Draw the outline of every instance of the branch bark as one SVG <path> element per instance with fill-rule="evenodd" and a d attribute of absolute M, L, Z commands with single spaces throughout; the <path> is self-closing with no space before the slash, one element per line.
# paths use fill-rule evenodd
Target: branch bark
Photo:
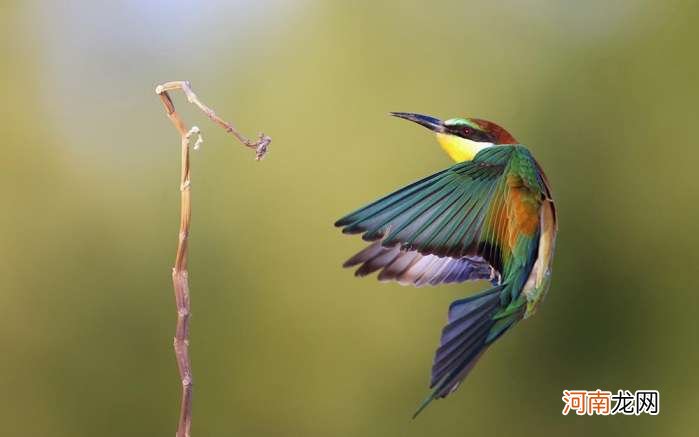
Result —
<path fill-rule="evenodd" d="M 181 90 L 190 102 L 200 109 L 207 117 L 233 135 L 243 145 L 256 151 L 256 160 L 261 160 L 267 152 L 272 138 L 261 133 L 256 141 L 252 141 L 245 137 L 231 124 L 218 117 L 213 110 L 201 102 L 193 91 L 188 81 L 175 81 L 156 86 L 156 91 L 164 106 L 168 117 L 179 134 L 181 142 L 180 209 L 180 223 L 177 250 L 172 276 L 177 312 L 177 318 L 174 342 L 174 349 L 182 386 L 180 412 L 176 437 L 190 437 L 192 402 L 192 387 L 193 383 L 189 353 L 189 336 L 190 298 L 188 276 L 188 245 L 190 229 L 191 211 L 190 147 L 193 136 L 197 137 L 193 147 L 197 149 L 203 140 L 199 129 L 195 126 L 189 129 L 176 111 L 168 91 Z"/>

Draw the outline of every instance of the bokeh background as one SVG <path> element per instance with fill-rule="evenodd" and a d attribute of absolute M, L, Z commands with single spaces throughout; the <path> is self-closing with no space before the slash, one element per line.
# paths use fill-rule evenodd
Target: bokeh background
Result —
<path fill-rule="evenodd" d="M 206 141 L 193 158 L 193 222 L 191 248 L 192 350 L 195 381 L 194 436 L 696 435 L 699 418 L 697 325 L 698 165 L 699 3 L 677 1 L 555 2 L 537 1 L 428 2 L 210 1 L 116 1 L 17 2 L 0 6 L 0 115 L 2 212 L 0 216 L 0 422 L 5 436 L 149 436 L 174 434 L 180 390 L 172 348 L 175 314 L 170 278 L 178 224 L 179 141 L 153 90 L 159 82 L 189 78 L 201 98 L 251 136 L 262 130 L 274 137 L 269 157 L 260 163 L 174 93 L 175 103 L 187 122 L 202 127 Z M 552 181 L 560 213 L 560 232 L 552 289 L 541 312 L 501 339 L 452 398 L 434 403 L 416 422 L 409 417 L 427 392 L 429 369 L 449 302 L 485 286 L 482 284 L 413 289 L 355 277 L 339 265 L 363 245 L 359 239 L 343 236 L 331 225 L 337 217 L 402 185 L 450 165 L 426 131 L 386 115 L 391 110 L 422 112 L 442 117 L 477 116 L 498 121 L 534 151 Z M 658 417 L 562 417 L 562 389 L 660 389 L 662 411 Z"/>

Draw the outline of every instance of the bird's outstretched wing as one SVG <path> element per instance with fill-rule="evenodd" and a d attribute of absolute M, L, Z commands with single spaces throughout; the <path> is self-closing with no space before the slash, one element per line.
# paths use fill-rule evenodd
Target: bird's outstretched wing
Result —
<path fill-rule="evenodd" d="M 498 146 L 482 150 L 472 161 L 461 163 L 407 186 L 340 219 L 334 224 L 350 235 L 360 233 L 365 241 L 378 241 L 356 255 L 345 264 L 349 266 L 362 264 L 357 274 L 362 275 L 381 269 L 380 279 L 403 281 L 417 285 L 477 279 L 493 279 L 493 272 L 485 269 L 483 264 L 489 264 L 497 273 L 502 272 L 503 255 L 502 240 L 507 231 L 505 196 L 507 181 L 503 174 L 519 147 L 528 154 L 524 146 Z M 541 180 L 523 182 L 541 185 Z"/>

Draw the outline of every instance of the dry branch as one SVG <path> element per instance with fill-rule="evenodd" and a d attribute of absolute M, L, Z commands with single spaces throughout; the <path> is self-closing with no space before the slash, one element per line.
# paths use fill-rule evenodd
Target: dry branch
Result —
<path fill-rule="evenodd" d="M 252 141 L 245 137 L 231 124 L 218 117 L 213 110 L 201 102 L 193 91 L 188 81 L 165 82 L 155 88 L 162 102 L 169 118 L 180 135 L 181 142 L 180 211 L 180 222 L 178 244 L 172 275 L 177 311 L 176 330 L 174 340 L 174 348 L 182 386 L 180 412 L 176 437 L 190 437 L 192 402 L 192 376 L 189 352 L 189 334 L 190 300 L 187 265 L 188 261 L 188 242 L 190 229 L 191 209 L 190 149 L 190 144 L 193 137 L 197 137 L 193 146 L 196 150 L 203 141 L 200 131 L 196 126 L 188 129 L 176 110 L 168 91 L 181 90 L 189 101 L 205 113 L 207 117 L 230 133 L 243 145 L 256 151 L 256 160 L 262 159 L 267 151 L 272 138 L 260 133 L 257 141 Z"/>

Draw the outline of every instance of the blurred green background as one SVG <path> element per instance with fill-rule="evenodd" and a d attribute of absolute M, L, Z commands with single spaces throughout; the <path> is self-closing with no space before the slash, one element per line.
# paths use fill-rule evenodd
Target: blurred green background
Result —
<path fill-rule="evenodd" d="M 697 265 L 699 184 L 697 162 L 699 3 L 678 1 L 556 2 L 533 1 L 433 2 L 220 1 L 210 2 L 21 2 L 0 5 L 0 92 L 0 136 L 4 143 L 0 167 L 3 207 L 0 216 L 0 350 L 0 420 L 3 436 L 149 436 L 174 434 L 180 390 L 172 348 L 175 314 L 170 278 L 178 225 L 179 142 L 153 90 L 159 82 L 188 78 L 204 101 L 251 136 L 261 130 L 274 137 L 269 157 L 260 163 L 174 93 L 175 104 L 189 123 L 201 126 L 206 142 L 193 157 L 193 221 L 190 264 L 193 313 L 191 339 L 195 385 L 193 436 L 697 435 Z M 355 277 L 339 265 L 363 245 L 359 239 L 342 236 L 331 224 L 339 216 L 402 185 L 451 164 L 427 132 L 385 114 L 394 110 L 420 112 L 442 117 L 477 116 L 498 121 L 532 149 L 552 180 L 560 215 L 560 233 L 552 289 L 542 311 L 498 342 L 454 396 L 434 404 L 415 422 L 409 417 L 427 392 L 429 369 L 449 303 L 485 284 L 414 289 Z M 660 389 L 662 411 L 658 417 L 562 417 L 562 389 Z"/>

